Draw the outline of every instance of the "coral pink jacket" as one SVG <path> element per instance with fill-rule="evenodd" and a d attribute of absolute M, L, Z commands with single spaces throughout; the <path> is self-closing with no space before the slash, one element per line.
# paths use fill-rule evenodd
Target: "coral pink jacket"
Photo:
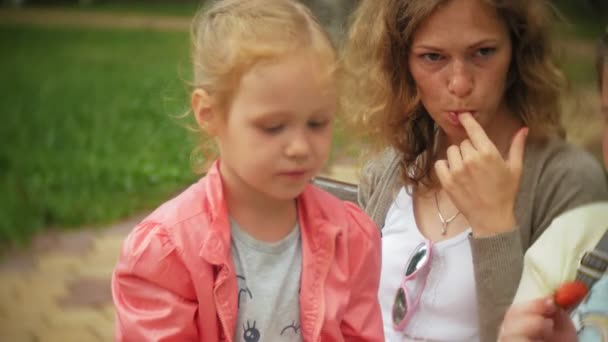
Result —
<path fill-rule="evenodd" d="M 112 278 L 112 290 L 116 313 L 115 339 L 121 341 L 233 341 L 237 315 L 237 302 L 238 286 L 230 250 L 230 232 L 228 214 L 217 162 L 205 177 L 178 196 L 164 204 L 136 226 L 126 239 Z M 300 299 L 301 333 L 304 341 L 342 341 L 346 340 L 383 341 L 382 319 L 377 298 L 381 257 L 379 232 L 374 223 L 356 206 L 339 200 L 310 184 L 297 199 L 302 241 L 302 266 Z"/>

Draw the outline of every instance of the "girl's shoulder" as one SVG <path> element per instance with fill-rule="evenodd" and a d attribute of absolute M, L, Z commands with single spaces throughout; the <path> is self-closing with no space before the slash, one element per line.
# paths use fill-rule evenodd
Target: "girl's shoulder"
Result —
<path fill-rule="evenodd" d="M 382 174 L 387 172 L 389 169 L 393 168 L 399 164 L 400 156 L 398 152 L 393 148 L 386 148 L 386 149 L 376 154 L 368 156 L 370 157 L 364 162 L 363 172 L 362 172 L 364 176 L 378 176 Z"/>
<path fill-rule="evenodd" d="M 154 243 L 166 250 L 171 250 L 175 249 L 180 251 L 198 248 L 200 241 L 204 239 L 207 234 L 213 216 L 217 214 L 219 205 L 215 205 L 203 178 L 186 189 L 176 196 L 162 204 L 140 222 L 129 235 L 125 243 L 131 241 L 130 248 L 134 250 L 145 248 L 147 244 Z"/>
<path fill-rule="evenodd" d="M 379 234 L 379 229 L 369 216 L 357 205 L 349 201 L 345 201 L 338 198 L 326 191 L 315 186 L 311 185 L 305 190 L 303 198 L 307 209 L 305 213 L 306 218 L 312 222 L 325 222 L 336 228 L 345 232 L 350 236 L 354 236 L 366 239 L 375 239 Z"/>

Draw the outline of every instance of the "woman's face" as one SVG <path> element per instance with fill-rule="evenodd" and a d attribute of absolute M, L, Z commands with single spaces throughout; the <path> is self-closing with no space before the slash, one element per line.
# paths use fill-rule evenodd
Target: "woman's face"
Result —
<path fill-rule="evenodd" d="M 452 0 L 439 7 L 422 23 L 414 34 L 408 62 L 409 68 L 424 106 L 434 120 L 442 129 L 450 140 L 463 140 L 467 135 L 457 118 L 460 113 L 471 112 L 486 130 L 499 115 L 508 115 L 504 99 L 507 75 L 511 60 L 512 48 L 508 28 L 494 8 L 482 0 Z"/>

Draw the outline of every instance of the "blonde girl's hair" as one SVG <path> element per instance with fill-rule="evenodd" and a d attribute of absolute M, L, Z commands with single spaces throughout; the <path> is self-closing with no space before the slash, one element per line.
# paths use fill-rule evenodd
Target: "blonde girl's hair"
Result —
<path fill-rule="evenodd" d="M 419 25 L 440 6 L 450 0 L 362 0 L 354 15 L 344 52 L 344 78 L 341 84 L 341 111 L 350 118 L 355 127 L 363 129 L 363 134 L 371 138 L 373 153 L 390 146 L 402 156 L 401 177 L 405 184 L 414 187 L 420 184 L 432 186 L 433 150 L 438 129 L 421 102 L 413 79 L 408 69 L 408 59 L 413 36 Z M 544 138 L 555 134 L 564 135 L 560 121 L 560 94 L 564 84 L 564 77 L 552 60 L 552 50 L 549 31 L 551 20 L 550 5 L 544 0 L 483 0 L 493 6 L 507 25 L 512 43 L 513 53 L 504 97 L 510 110 L 521 118 L 530 129 L 530 136 Z"/>
<path fill-rule="evenodd" d="M 337 68 L 336 51 L 328 34 L 307 7 L 294 0 L 218 0 L 199 10 L 192 23 L 192 57 L 194 73 L 194 87 L 203 89 L 212 97 L 214 106 L 221 116 L 228 112 L 232 98 L 237 90 L 242 76 L 256 64 L 287 56 L 294 53 L 309 52 L 316 56 L 320 68 L 327 68 L 328 76 L 332 76 Z M 200 133 L 199 149 L 193 153 L 193 161 L 196 171 L 201 172 L 215 156 L 211 139 Z"/>

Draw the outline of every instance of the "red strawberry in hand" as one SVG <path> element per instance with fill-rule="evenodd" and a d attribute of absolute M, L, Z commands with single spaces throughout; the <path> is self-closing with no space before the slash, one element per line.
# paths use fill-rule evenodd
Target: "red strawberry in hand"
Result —
<path fill-rule="evenodd" d="M 572 307 L 580 302 L 586 295 L 588 291 L 587 286 L 583 283 L 579 281 L 572 282 L 567 282 L 563 284 L 555 291 L 554 296 L 555 303 L 559 306 L 566 310 L 568 310 Z"/>

